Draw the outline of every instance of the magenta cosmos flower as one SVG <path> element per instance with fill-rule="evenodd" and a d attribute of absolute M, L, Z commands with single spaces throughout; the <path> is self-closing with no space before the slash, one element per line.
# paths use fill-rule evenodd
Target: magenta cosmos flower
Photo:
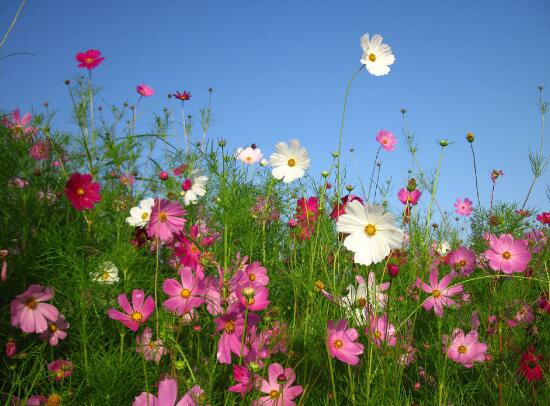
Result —
<path fill-rule="evenodd" d="M 416 189 L 410 192 L 405 188 L 401 188 L 398 193 L 397 196 L 400 201 L 405 205 L 409 204 L 409 205 L 413 206 L 417 204 L 420 197 L 421 197 L 421 193 L 420 191 Z"/>
<path fill-rule="evenodd" d="M 332 219 L 336 220 L 340 217 L 338 216 L 345 214 L 345 209 L 348 203 L 355 200 L 360 201 L 358 202 L 363 203 L 363 199 L 358 196 L 351 194 L 349 194 L 341 198 L 341 202 L 340 204 L 336 203 L 334 204 L 333 209 L 330 215 Z"/>
<path fill-rule="evenodd" d="M 73 363 L 68 360 L 57 360 L 48 364 L 48 370 L 53 374 L 56 381 L 58 382 L 67 377 L 71 376 L 73 368 Z"/>
<path fill-rule="evenodd" d="M 19 327 L 24 333 L 36 333 L 40 334 L 46 331 L 48 327 L 48 323 L 57 321 L 59 317 L 59 312 L 57 308 L 50 304 L 44 302 L 52 299 L 54 295 L 53 289 L 49 287 L 45 287 L 35 284 L 28 287 L 26 291 L 13 299 L 10 305 L 11 323 L 14 327 Z"/>
<path fill-rule="evenodd" d="M 197 406 L 204 396 L 204 391 L 197 385 L 194 386 L 176 403 L 178 395 L 178 390 L 177 383 L 174 379 L 166 378 L 158 383 L 158 396 L 155 396 L 149 393 L 143 392 L 133 400 L 132 406 Z"/>
<path fill-rule="evenodd" d="M 259 384 L 260 391 L 268 395 L 255 400 L 253 404 L 255 406 L 294 406 L 295 404 L 294 399 L 301 395 L 303 393 L 303 389 L 301 385 L 291 386 L 295 380 L 295 374 L 292 368 L 283 368 L 279 363 L 273 363 L 268 368 L 268 380 L 262 379 Z"/>
<path fill-rule="evenodd" d="M 34 135 L 37 131 L 35 127 L 29 125 L 32 120 L 32 116 L 31 113 L 26 113 L 21 117 L 20 109 L 16 108 L 11 114 L 11 118 L 5 117 L 2 120 L 2 124 L 6 127 L 10 129 L 15 132 L 19 132 L 28 135 Z"/>
<path fill-rule="evenodd" d="M 155 94 L 154 89 L 150 86 L 145 84 L 141 84 L 136 87 L 136 91 L 143 97 L 149 97 Z"/>
<path fill-rule="evenodd" d="M 108 314 L 111 319 L 120 321 L 124 325 L 135 332 L 140 328 L 138 327 L 150 317 L 154 310 L 155 304 L 153 298 L 150 296 L 146 297 L 143 291 L 139 289 L 134 289 L 132 293 L 132 304 L 131 306 L 126 295 L 124 294 L 120 294 L 117 299 L 120 307 L 124 310 L 125 314 L 115 309 L 109 309 Z"/>
<path fill-rule="evenodd" d="M 174 235 L 179 234 L 183 231 L 183 227 L 186 221 L 183 217 L 186 213 L 179 203 L 175 202 L 173 203 L 164 199 L 155 199 L 155 203 L 152 208 L 149 222 L 147 228 L 148 237 L 155 237 L 163 241 L 171 241 Z"/>
<path fill-rule="evenodd" d="M 97 67 L 105 58 L 101 56 L 101 52 L 97 50 L 90 49 L 85 52 L 81 52 L 76 54 L 76 59 L 79 64 L 78 67 L 81 68 L 85 68 L 91 70 Z"/>
<path fill-rule="evenodd" d="M 75 209 L 82 212 L 85 209 L 92 209 L 95 205 L 95 204 L 101 200 L 100 192 L 101 188 L 100 184 L 92 181 L 92 176 L 88 174 L 73 173 L 67 181 L 65 189 L 65 194 Z"/>
<path fill-rule="evenodd" d="M 462 246 L 459 248 L 449 253 L 446 258 L 446 261 L 455 271 L 460 272 L 461 275 L 466 276 L 470 275 L 473 271 L 476 263 L 476 258 L 474 252 Z"/>
<path fill-rule="evenodd" d="M 547 225 L 550 224 L 550 212 L 542 212 L 536 216 L 536 219 L 543 224 Z"/>
<path fill-rule="evenodd" d="M 177 99 L 183 101 L 181 102 L 185 101 L 190 100 L 192 96 L 191 95 L 188 91 L 185 91 L 181 92 L 177 91 L 172 95 Z"/>
<path fill-rule="evenodd" d="M 241 397 L 244 397 L 245 394 L 250 392 L 255 386 L 255 382 L 257 381 L 258 377 L 250 372 L 248 368 L 240 365 L 234 364 L 233 367 L 233 376 L 236 384 L 228 388 L 228 391 L 236 393 L 240 393 Z"/>
<path fill-rule="evenodd" d="M 152 331 L 150 328 L 146 328 L 141 335 L 136 338 L 136 352 L 143 354 L 145 360 L 150 361 L 154 361 L 159 364 L 161 358 L 167 351 L 163 345 L 163 341 L 161 339 L 153 340 L 152 337 Z"/>
<path fill-rule="evenodd" d="M 503 234 L 498 238 L 494 235 L 490 235 L 489 240 L 490 249 L 486 250 L 484 254 L 488 261 L 491 269 L 495 271 L 501 271 L 506 274 L 511 274 L 515 272 L 524 272 L 531 259 L 531 253 L 528 249 L 528 240 L 514 240 L 513 236 L 509 234 Z"/>
<path fill-rule="evenodd" d="M 393 324 L 389 324 L 387 320 L 387 314 L 385 314 L 380 317 L 371 315 L 370 319 L 369 326 L 365 328 L 365 333 L 371 337 L 374 343 L 378 347 L 380 347 L 382 342 L 386 342 L 390 346 L 395 346 L 397 341 L 395 332 L 395 328 Z"/>
<path fill-rule="evenodd" d="M 242 336 L 244 332 L 244 327 L 245 323 L 244 316 L 241 305 L 237 303 L 230 307 L 226 314 L 214 320 L 217 332 L 222 332 L 218 343 L 217 354 L 218 362 L 227 364 L 231 364 L 231 353 L 246 356 L 250 350 L 247 345 L 242 346 Z M 248 329 L 259 321 L 259 317 L 254 313 L 248 312 Z"/>
<path fill-rule="evenodd" d="M 472 212 L 473 210 L 472 201 L 465 197 L 463 202 L 460 198 L 459 199 L 458 197 L 454 205 L 455 209 L 455 213 L 456 213 L 462 216 L 469 216 Z"/>
<path fill-rule="evenodd" d="M 183 267 L 179 272 L 181 280 L 181 283 L 174 279 L 166 279 L 163 284 L 163 291 L 171 297 L 163 302 L 163 306 L 167 309 L 179 315 L 183 315 L 200 306 L 204 301 L 204 295 L 205 289 L 203 280 L 193 276 L 192 268 L 188 267 Z"/>
<path fill-rule="evenodd" d="M 39 140 L 30 148 L 29 153 L 30 156 L 37 161 L 44 160 L 48 158 L 50 151 L 50 145 L 47 141 Z"/>
<path fill-rule="evenodd" d="M 260 311 L 265 309 L 269 305 L 270 301 L 268 300 L 269 292 L 268 288 L 258 283 L 254 282 L 250 282 L 240 286 L 236 291 L 237 296 L 241 304 L 250 311 Z"/>
<path fill-rule="evenodd" d="M 395 138 L 394 134 L 387 130 L 382 130 L 377 133 L 376 137 L 376 141 L 380 143 L 382 148 L 386 151 L 393 151 L 397 142 L 396 138 Z"/>
<path fill-rule="evenodd" d="M 485 356 L 487 349 L 487 344 L 478 342 L 478 333 L 475 331 L 471 331 L 465 335 L 463 330 L 459 329 L 454 329 L 452 336 L 452 341 L 447 350 L 447 356 L 452 360 L 468 368 L 471 368 L 475 362 L 482 362 L 485 360 Z"/>
<path fill-rule="evenodd" d="M 345 363 L 352 365 L 357 365 L 359 361 L 358 355 L 363 354 L 364 346 L 360 343 L 355 342 L 359 336 L 357 330 L 353 328 L 347 328 L 347 320 L 343 319 L 336 324 L 330 319 L 327 324 L 327 338 L 326 343 L 329 353 L 332 358 L 336 358 Z"/>
<path fill-rule="evenodd" d="M 251 283 L 257 283 L 263 286 L 267 286 L 269 282 L 269 278 L 267 274 L 267 269 L 258 261 L 256 261 L 250 264 L 249 264 L 241 271 L 240 276 L 239 283 L 242 284 L 250 282 Z"/>
<path fill-rule="evenodd" d="M 433 308 L 438 317 L 443 317 L 443 308 L 456 304 L 456 302 L 450 298 L 463 291 L 463 285 L 457 285 L 452 287 L 448 287 L 453 278 L 453 272 L 446 275 L 439 282 L 438 279 L 439 271 L 436 266 L 430 273 L 429 278 L 430 286 L 419 279 L 417 281 L 423 291 L 431 295 L 423 302 L 422 306 L 425 310 L 429 310 Z"/>
<path fill-rule="evenodd" d="M 64 316 L 60 314 L 57 320 L 53 322 L 49 322 L 47 330 L 39 336 L 41 339 L 48 342 L 52 346 L 58 346 L 59 340 L 63 340 L 67 337 L 67 333 L 65 330 L 70 327 L 70 324 L 66 322 Z"/>

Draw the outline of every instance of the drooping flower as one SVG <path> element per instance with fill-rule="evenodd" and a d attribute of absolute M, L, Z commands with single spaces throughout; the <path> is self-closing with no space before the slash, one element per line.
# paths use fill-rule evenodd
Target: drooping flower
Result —
<path fill-rule="evenodd" d="M 357 365 L 359 361 L 358 355 L 363 354 L 364 346 L 360 343 L 356 342 L 359 336 L 357 330 L 353 328 L 347 328 L 347 320 L 343 319 L 335 323 L 330 319 L 327 324 L 327 334 L 326 345 L 332 358 L 336 358 L 345 363 L 352 365 Z"/>
<path fill-rule="evenodd" d="M 182 190 L 181 194 L 184 198 L 184 202 L 185 206 L 196 203 L 199 197 L 204 196 L 206 192 L 205 187 L 209 178 L 200 174 L 200 170 L 196 169 L 191 171 L 188 178 L 186 178 L 182 184 Z"/>
<path fill-rule="evenodd" d="M 539 362 L 543 359 L 542 355 L 536 355 L 534 346 L 530 346 L 521 356 L 519 363 L 519 367 L 517 373 L 525 378 L 528 382 L 537 381 L 541 381 L 543 378 L 543 372 Z"/>
<path fill-rule="evenodd" d="M 158 396 L 155 396 L 149 393 L 143 392 L 133 400 L 132 406 L 197 406 L 204 392 L 198 385 L 193 386 L 188 393 L 185 394 L 183 398 L 176 403 L 178 395 L 178 389 L 176 380 L 169 378 L 165 378 L 158 383 Z"/>
<path fill-rule="evenodd" d="M 82 212 L 85 209 L 92 209 L 101 199 L 100 191 L 101 187 L 99 183 L 93 181 L 92 176 L 88 174 L 73 173 L 68 180 L 65 187 L 65 194 L 75 209 Z"/>
<path fill-rule="evenodd" d="M 295 380 L 295 374 L 292 368 L 283 368 L 279 363 L 274 363 L 268 366 L 268 380 L 262 379 L 259 383 L 259 390 L 266 395 L 254 401 L 253 406 L 295 406 L 294 399 L 301 395 L 303 391 L 302 385 L 291 386 Z"/>
<path fill-rule="evenodd" d="M 171 241 L 175 235 L 182 233 L 184 224 L 187 221 L 182 217 L 187 213 L 178 202 L 173 202 L 163 199 L 155 199 L 155 203 L 152 207 L 149 222 L 147 226 L 147 232 L 150 237 L 155 237 L 162 241 Z"/>
<path fill-rule="evenodd" d="M 460 273 L 462 276 L 466 276 L 470 275 L 473 271 L 476 263 L 476 258 L 474 252 L 462 246 L 457 249 L 449 253 L 446 258 L 446 262 L 456 271 Z"/>
<path fill-rule="evenodd" d="M 77 62 L 79 63 L 78 68 L 85 68 L 91 70 L 97 67 L 105 58 L 101 56 L 101 52 L 97 50 L 90 49 L 85 52 L 77 53 L 76 58 Z"/>
<path fill-rule="evenodd" d="M 417 279 L 417 285 L 419 285 L 423 291 L 431 295 L 423 302 L 422 306 L 425 310 L 429 310 L 433 308 L 438 317 L 443 317 L 443 308 L 457 304 L 451 297 L 463 292 L 463 286 L 459 284 L 459 285 L 448 287 L 453 278 L 453 272 L 446 275 L 438 282 L 439 271 L 437 267 L 435 267 L 431 271 L 429 277 L 430 286 L 427 284 Z"/>
<path fill-rule="evenodd" d="M 345 213 L 345 210 L 346 206 L 349 202 L 357 200 L 361 203 L 363 203 L 363 199 L 358 196 L 352 194 L 348 194 L 348 195 L 342 197 L 341 199 L 341 203 L 340 204 L 336 203 L 334 204 L 333 209 L 330 215 L 331 219 L 337 220 L 339 216 Z"/>
<path fill-rule="evenodd" d="M 475 331 L 471 331 L 465 335 L 463 330 L 459 329 L 454 329 L 452 336 L 452 341 L 446 350 L 447 356 L 452 360 L 463 365 L 467 368 L 471 368 L 476 361 L 481 362 L 485 361 L 485 357 L 487 350 L 487 344 L 478 342 L 478 333 Z"/>
<path fill-rule="evenodd" d="M 193 276 L 192 269 L 188 267 L 184 267 L 179 271 L 181 282 L 170 278 L 164 280 L 163 285 L 163 291 L 171 297 L 165 301 L 164 300 L 163 306 L 167 309 L 179 315 L 183 315 L 200 306 L 204 301 L 204 293 L 205 289 L 203 280 Z"/>
<path fill-rule="evenodd" d="M 536 216 L 536 219 L 543 224 L 547 225 L 550 224 L 550 212 L 542 212 Z"/>
<path fill-rule="evenodd" d="M 49 142 L 41 140 L 39 140 L 29 149 L 29 154 L 34 160 L 38 161 L 43 160 L 48 158 L 50 151 L 50 146 Z"/>
<path fill-rule="evenodd" d="M 146 226 L 149 222 L 151 216 L 152 208 L 155 203 L 155 199 L 151 198 L 147 198 L 140 201 L 139 205 L 130 209 L 130 216 L 126 218 L 127 223 L 134 227 L 142 227 Z"/>
<path fill-rule="evenodd" d="M 473 209 L 472 206 L 472 202 L 469 198 L 464 198 L 464 202 L 459 198 L 458 197 L 454 205 L 455 209 L 455 213 L 462 216 L 468 216 L 472 213 Z"/>
<path fill-rule="evenodd" d="M 392 65 L 396 61 L 390 46 L 382 43 L 383 37 L 378 34 L 373 35 L 372 39 L 369 39 L 369 33 L 362 35 L 360 42 L 363 53 L 360 62 L 365 65 L 370 74 L 377 76 L 387 75 L 390 70 L 389 65 Z"/>
<path fill-rule="evenodd" d="M 501 271 L 506 274 L 511 274 L 515 272 L 524 272 L 531 259 L 531 253 L 528 248 L 528 240 L 515 240 L 511 234 L 503 234 L 498 238 L 494 235 L 490 235 L 489 243 L 490 249 L 486 250 L 484 254 L 485 258 L 489 261 L 489 267 L 495 271 Z"/>
<path fill-rule="evenodd" d="M 159 364 L 161 358 L 167 351 L 163 345 L 163 341 L 161 339 L 153 340 L 152 337 L 152 330 L 149 328 L 145 328 L 142 334 L 136 338 L 136 352 L 143 354 L 145 360 L 150 361 L 154 361 Z"/>
<path fill-rule="evenodd" d="M 54 322 L 58 320 L 59 316 L 59 311 L 52 305 L 44 302 L 53 299 L 54 293 L 52 288 L 35 284 L 29 286 L 25 292 L 15 297 L 10 304 L 11 322 L 12 326 L 21 328 L 24 333 L 36 333 L 40 334 L 46 331 L 48 327 L 48 322 Z"/>
<path fill-rule="evenodd" d="M 64 316 L 60 314 L 57 320 L 48 323 L 48 329 L 40 335 L 41 339 L 48 342 L 52 346 L 58 346 L 59 340 L 63 340 L 67 337 L 67 333 L 65 330 L 70 327 L 70 324 L 66 322 Z"/>
<path fill-rule="evenodd" d="M 272 173 L 273 177 L 277 179 L 282 179 L 284 183 L 289 183 L 303 176 L 305 172 L 310 166 L 310 160 L 307 152 L 305 148 L 301 146 L 299 140 L 291 140 L 290 145 L 284 142 L 279 142 L 275 147 L 275 152 L 270 157 L 270 163 L 273 168 Z"/>
<path fill-rule="evenodd" d="M 371 315 L 369 322 L 369 326 L 366 327 L 365 330 L 366 335 L 371 337 L 373 341 L 376 346 L 380 347 L 382 342 L 386 342 L 390 346 L 395 346 L 397 341 L 396 335 L 395 328 L 393 324 L 388 323 L 388 318 L 386 313 L 380 316 Z"/>
<path fill-rule="evenodd" d="M 395 138 L 394 134 L 387 130 L 382 130 L 377 133 L 376 137 L 376 141 L 380 143 L 381 147 L 386 151 L 393 151 L 397 142 L 396 138 Z"/>
<path fill-rule="evenodd" d="M 263 157 L 261 150 L 254 145 L 244 148 L 238 148 L 235 154 L 235 158 L 241 161 L 246 164 L 252 165 L 261 161 Z"/>
<path fill-rule="evenodd" d="M 421 197 L 421 193 L 422 192 L 417 189 L 414 190 L 409 192 L 406 188 L 401 188 L 398 193 L 397 196 L 400 201 L 405 205 L 409 204 L 409 205 L 413 206 L 417 204 L 420 197 Z"/>
<path fill-rule="evenodd" d="M 389 213 L 384 213 L 384 207 L 368 204 L 364 207 L 359 201 L 352 201 L 346 206 L 345 213 L 339 217 L 336 226 L 338 232 L 348 234 L 344 241 L 344 246 L 349 250 L 355 253 L 353 262 L 361 264 L 368 265 L 382 261 L 386 256 L 390 254 L 391 249 L 402 247 L 403 237 L 403 231 L 395 226 L 394 217 Z"/>
<path fill-rule="evenodd" d="M 61 360 L 56 360 L 48 364 L 48 369 L 53 375 L 56 381 L 58 382 L 62 380 L 67 377 L 71 376 L 73 368 L 73 363 L 68 360 L 63 360 L 59 359 Z"/>
<path fill-rule="evenodd" d="M 140 84 L 136 87 L 136 91 L 143 97 L 149 97 L 155 94 L 154 90 L 151 86 L 144 84 Z"/>
<path fill-rule="evenodd" d="M 109 309 L 108 314 L 111 319 L 119 321 L 131 330 L 135 332 L 138 330 L 141 324 L 147 321 L 154 311 L 155 304 L 154 299 L 150 296 L 145 297 L 145 295 L 143 291 L 139 289 L 134 289 L 132 293 L 132 304 L 131 306 L 126 295 L 124 294 L 120 294 L 117 299 L 120 307 L 124 310 L 125 314 L 115 309 Z"/>
<path fill-rule="evenodd" d="M 185 101 L 190 100 L 192 96 L 188 91 L 185 91 L 181 92 L 177 91 L 172 95 L 177 99 L 183 101 L 181 102 Z"/>

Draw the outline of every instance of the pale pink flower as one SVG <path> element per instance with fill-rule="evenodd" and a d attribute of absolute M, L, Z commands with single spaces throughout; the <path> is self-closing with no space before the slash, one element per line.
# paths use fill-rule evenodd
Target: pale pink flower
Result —
<path fill-rule="evenodd" d="M 487 344 L 478 342 L 478 333 L 475 331 L 471 331 L 465 335 L 463 330 L 459 329 L 455 329 L 452 334 L 451 343 L 446 350 L 447 356 L 452 360 L 458 363 L 460 363 L 467 368 L 471 368 L 476 361 L 481 362 L 485 361 L 485 357 L 487 350 Z"/>
<path fill-rule="evenodd" d="M 345 363 L 352 365 L 357 365 L 359 361 L 358 355 L 362 354 L 364 350 L 363 344 L 356 342 L 359 336 L 357 330 L 353 328 L 347 328 L 347 320 L 343 319 L 336 324 L 330 319 L 327 324 L 327 334 L 326 345 L 332 358 L 336 358 Z"/>
<path fill-rule="evenodd" d="M 472 213 L 473 209 L 472 205 L 472 201 L 465 197 L 463 202 L 460 198 L 457 198 L 457 199 L 454 205 L 455 209 L 455 213 L 456 213 L 462 216 L 468 216 Z"/>
<path fill-rule="evenodd" d="M 145 360 L 150 361 L 154 361 L 159 364 L 161 358 L 167 351 L 163 345 L 163 341 L 161 339 L 153 340 L 152 337 L 152 331 L 150 328 L 146 328 L 141 335 L 136 338 L 136 352 L 143 354 Z"/>
<path fill-rule="evenodd" d="M 177 382 L 171 378 L 165 378 L 158 383 L 158 396 L 155 396 L 149 393 L 143 392 L 133 400 L 132 406 L 196 406 L 204 395 L 204 391 L 197 385 L 193 386 L 190 391 L 186 393 L 182 399 L 176 403 L 178 392 Z"/>
<path fill-rule="evenodd" d="M 155 199 L 155 203 L 152 208 L 149 222 L 147 228 L 148 237 L 155 237 L 163 241 L 171 241 L 174 235 L 182 233 L 184 225 L 186 221 L 183 217 L 186 213 L 179 203 L 175 202 L 173 203 L 164 199 Z"/>
<path fill-rule="evenodd" d="M 443 317 L 443 308 L 457 304 L 451 297 L 463 291 L 463 285 L 458 285 L 448 288 L 453 278 L 453 272 L 446 275 L 438 282 L 439 271 L 435 267 L 430 273 L 429 279 L 430 285 L 427 284 L 417 279 L 417 282 L 423 291 L 431 295 L 423 302 L 422 306 L 425 310 L 429 310 L 433 308 L 438 317 Z"/>
<path fill-rule="evenodd" d="M 533 253 L 539 253 L 545 246 L 548 240 L 548 239 L 542 230 L 533 230 L 524 234 L 524 238 L 527 239 L 529 247 Z"/>
<path fill-rule="evenodd" d="M 268 380 L 262 379 L 259 384 L 259 388 L 261 392 L 268 395 L 258 399 L 253 402 L 253 406 L 295 406 L 294 399 L 303 393 L 303 389 L 301 385 L 291 386 L 295 380 L 295 374 L 292 368 L 283 368 L 279 363 L 273 363 L 268 368 Z"/>
<path fill-rule="evenodd" d="M 462 246 L 457 249 L 449 253 L 446 257 L 446 261 L 455 271 L 459 272 L 463 276 L 468 276 L 473 272 L 476 262 L 475 252 L 472 251 Z"/>
<path fill-rule="evenodd" d="M 501 271 L 506 274 L 511 274 L 515 272 L 524 272 L 531 259 L 531 253 L 528 249 L 528 240 L 514 240 L 513 236 L 509 234 L 503 234 L 498 238 L 494 235 L 490 235 L 489 243 L 490 249 L 486 250 L 484 255 L 489 262 L 490 268 L 495 271 Z"/>
<path fill-rule="evenodd" d="M 48 327 L 48 322 L 55 322 L 59 317 L 59 311 L 52 305 L 44 302 L 52 299 L 54 295 L 53 289 L 49 287 L 45 287 L 35 284 L 28 287 L 26 291 L 13 299 L 10 305 L 11 323 L 14 327 L 19 327 L 24 333 L 42 333 L 46 331 Z"/>
<path fill-rule="evenodd" d="M 120 306 L 125 312 L 125 314 L 115 309 L 109 309 L 108 314 L 111 319 L 117 320 L 130 329 L 135 332 L 139 329 L 140 325 L 146 321 L 154 311 L 155 305 L 154 299 L 150 296 L 145 297 L 145 295 L 143 291 L 139 289 L 134 289 L 132 293 L 132 304 L 131 306 L 126 295 L 124 294 L 120 294 L 117 299 Z"/>
<path fill-rule="evenodd" d="M 53 322 L 49 322 L 48 327 L 46 331 L 40 335 L 40 338 L 45 341 L 48 341 L 51 346 L 57 346 L 59 341 L 59 340 L 63 340 L 67 337 L 67 333 L 65 330 L 70 327 L 70 324 L 66 322 L 64 316 L 60 314 L 57 320 Z"/>
<path fill-rule="evenodd" d="M 252 146 L 244 148 L 238 148 L 235 154 L 235 158 L 247 164 L 251 165 L 257 163 L 261 161 L 263 157 L 261 150 L 254 145 L 256 144 L 252 144 Z"/>
<path fill-rule="evenodd" d="M 15 109 L 12 114 L 10 118 L 5 116 L 2 120 L 2 124 L 7 128 L 11 129 L 17 139 L 19 139 L 21 135 L 26 135 L 31 136 L 36 135 L 37 129 L 29 124 L 32 120 L 32 116 L 31 113 L 25 113 L 21 118 L 20 109 Z"/>
<path fill-rule="evenodd" d="M 205 289 L 203 280 L 193 276 L 192 271 L 190 267 L 184 267 L 179 271 L 181 282 L 171 278 L 164 280 L 163 287 L 163 291 L 171 297 L 163 302 L 163 306 L 167 309 L 179 315 L 183 315 L 200 306 L 204 301 L 204 295 Z"/>
<path fill-rule="evenodd" d="M 38 161 L 47 159 L 49 155 L 50 151 L 50 146 L 49 142 L 41 140 L 40 140 L 33 144 L 29 151 L 29 155 L 35 160 Z"/>
<path fill-rule="evenodd" d="M 387 130 L 382 130 L 377 133 L 376 137 L 376 141 L 380 143 L 382 148 L 387 151 L 393 151 L 397 142 L 396 138 L 395 138 L 394 134 Z"/>
<path fill-rule="evenodd" d="M 372 338 L 373 341 L 376 346 L 380 347 L 382 342 L 386 342 L 390 346 L 395 346 L 397 341 L 396 335 L 395 328 L 393 324 L 389 324 L 387 318 L 387 314 L 383 314 L 381 317 L 377 316 L 371 315 L 369 325 L 365 329 L 365 333 Z"/>
<path fill-rule="evenodd" d="M 241 272 L 241 277 L 239 283 L 247 283 L 254 282 L 259 284 L 263 286 L 267 286 L 269 282 L 269 277 L 268 277 L 266 268 L 262 266 L 262 264 L 258 261 L 256 261 L 247 265 Z"/>
<path fill-rule="evenodd" d="M 136 91 L 143 97 L 149 97 L 153 95 L 155 93 L 152 87 L 148 85 L 144 84 L 141 84 L 136 87 Z"/>

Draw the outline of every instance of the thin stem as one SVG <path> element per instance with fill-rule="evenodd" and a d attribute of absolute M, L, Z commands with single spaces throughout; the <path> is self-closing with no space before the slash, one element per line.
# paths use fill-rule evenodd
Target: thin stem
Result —
<path fill-rule="evenodd" d="M 159 262 L 159 239 L 155 237 L 156 253 L 156 264 L 155 269 L 154 292 L 155 305 L 156 327 L 156 333 L 157 339 L 159 336 L 159 323 L 158 300 L 158 284 Z M 160 211 L 160 206 L 159 209 Z"/>
<path fill-rule="evenodd" d="M 378 159 L 379 154 L 381 150 L 382 146 L 380 145 L 377 151 L 373 165 L 372 171 L 371 173 L 369 185 L 369 189 L 368 196 L 366 196 L 367 200 L 370 200 L 372 185 L 374 178 L 374 174 L 376 166 L 376 163 Z"/>
<path fill-rule="evenodd" d="M 477 168 L 476 163 L 476 158 L 473 146 L 473 143 L 470 143 L 471 150 L 473 158 L 473 162 L 475 179 L 476 191 L 477 195 L 478 205 L 479 209 L 481 207 L 479 191 L 478 184 Z"/>
<path fill-rule="evenodd" d="M 182 121 L 184 137 L 185 149 L 187 155 L 189 152 L 189 142 L 186 127 L 186 119 L 184 109 L 184 102 L 182 99 L 181 103 Z"/>
<path fill-rule="evenodd" d="M 0 43 L 0 49 L 3 47 L 15 24 L 21 12 L 23 7 L 25 4 L 27 0 L 23 0 L 20 5 L 12 21 L 1 42 Z"/>
<path fill-rule="evenodd" d="M 378 167 L 377 177 L 375 185 L 375 190 L 373 200 L 373 202 L 371 203 L 375 204 L 376 200 L 377 191 L 379 186 L 378 187 L 380 174 L 381 169 L 381 165 L 377 165 Z"/>
<path fill-rule="evenodd" d="M 329 367 L 331 381 L 333 394 L 334 396 L 334 404 L 338 406 L 338 403 L 336 389 L 334 377 L 334 373 L 333 368 L 332 361 L 328 347 L 329 346 L 325 346 L 327 351 L 327 355 L 328 359 Z"/>

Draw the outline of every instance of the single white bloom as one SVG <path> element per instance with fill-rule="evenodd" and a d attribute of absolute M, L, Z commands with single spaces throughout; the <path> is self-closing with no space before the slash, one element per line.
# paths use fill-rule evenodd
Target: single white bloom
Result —
<path fill-rule="evenodd" d="M 186 178 L 182 184 L 182 190 L 181 194 L 184 198 L 184 202 L 185 206 L 196 203 L 199 197 L 204 196 L 206 192 L 205 187 L 209 177 L 199 175 L 199 169 L 195 169 L 190 173 L 188 178 Z"/>
<path fill-rule="evenodd" d="M 284 183 L 289 183 L 303 176 L 305 172 L 310 166 L 310 160 L 306 149 L 301 146 L 299 140 L 291 140 L 290 145 L 284 142 L 279 142 L 275 147 L 275 152 L 270 157 L 270 163 L 273 167 L 272 174 L 276 179 L 282 179 Z"/>
<path fill-rule="evenodd" d="M 362 49 L 364 51 L 360 62 L 365 65 L 369 73 L 375 76 L 387 75 L 390 70 L 389 65 L 393 65 L 395 58 L 392 52 L 391 47 L 386 44 L 382 44 L 382 36 L 378 34 L 373 35 L 372 39 L 369 40 L 369 34 L 367 33 L 362 36 L 360 41 Z"/>
<path fill-rule="evenodd" d="M 261 161 L 263 157 L 263 155 L 260 149 L 254 146 L 245 148 L 238 148 L 235 155 L 236 159 L 241 161 L 244 163 L 251 165 Z"/>
<path fill-rule="evenodd" d="M 263 159 L 260 161 L 260 165 L 263 167 L 267 167 L 269 164 L 269 162 L 265 159 Z"/>
<path fill-rule="evenodd" d="M 438 244 L 436 249 L 439 254 L 441 255 L 445 255 L 451 251 L 451 247 L 449 243 L 445 240 L 444 240 L 439 243 Z"/>
<path fill-rule="evenodd" d="M 346 204 L 345 213 L 338 218 L 337 225 L 337 231 L 342 233 L 349 234 L 344 241 L 344 246 L 349 250 L 355 253 L 354 258 L 355 263 L 367 265 L 380 262 L 390 253 L 391 249 L 400 248 L 403 242 L 403 231 L 395 226 L 395 222 L 393 216 L 389 213 L 384 213 L 384 208 L 380 206 L 367 204 L 365 207 L 359 201 L 355 200 Z"/>
<path fill-rule="evenodd" d="M 114 263 L 110 261 L 105 261 L 100 267 L 99 272 L 94 275 L 93 280 L 105 284 L 113 284 L 119 281 L 118 269 Z"/>
<path fill-rule="evenodd" d="M 128 224 L 134 227 L 143 227 L 148 224 L 150 217 L 151 211 L 154 204 L 154 198 L 148 198 L 141 201 L 137 207 L 133 207 L 130 211 L 130 216 L 126 220 Z"/>
<path fill-rule="evenodd" d="M 369 272 L 367 283 L 362 276 L 356 276 L 357 287 L 350 285 L 347 287 L 348 293 L 343 297 L 341 301 L 349 316 L 354 318 L 357 323 L 361 325 L 366 324 L 368 315 L 376 312 L 381 314 L 386 306 L 387 296 L 384 292 L 389 288 L 390 284 L 388 281 L 377 285 L 374 272 Z"/>

